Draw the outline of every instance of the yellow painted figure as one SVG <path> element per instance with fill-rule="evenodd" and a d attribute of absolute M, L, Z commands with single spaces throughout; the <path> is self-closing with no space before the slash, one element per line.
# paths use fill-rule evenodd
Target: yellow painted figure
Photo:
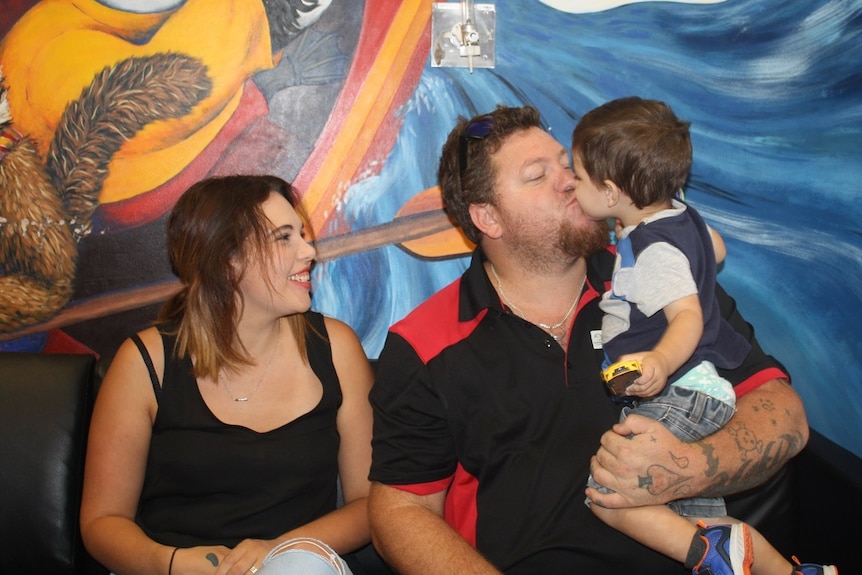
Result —
<path fill-rule="evenodd" d="M 115 202 L 154 189 L 177 174 L 208 145 L 238 106 L 246 79 L 257 72 L 274 66 L 266 13 L 260 0 L 174 0 L 125 2 L 136 11 L 110 7 L 94 0 L 43 0 L 21 17 L 0 44 L 0 60 L 14 127 L 35 142 L 39 155 L 44 161 L 66 106 L 77 100 L 102 71 L 132 58 L 179 54 L 198 64 L 209 84 L 209 90 L 188 112 L 173 118 L 171 109 L 164 109 L 164 118 L 148 123 L 124 143 L 112 158 L 98 198 L 100 204 Z M 122 104 L 108 101 L 106 107 Z"/>

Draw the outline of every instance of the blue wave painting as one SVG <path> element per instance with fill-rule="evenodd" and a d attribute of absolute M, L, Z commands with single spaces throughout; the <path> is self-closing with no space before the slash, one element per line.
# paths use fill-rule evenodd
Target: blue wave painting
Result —
<path fill-rule="evenodd" d="M 862 211 L 859 204 L 862 162 L 862 0 L 803 1 L 755 0 L 701 4 L 642 2 L 586 14 L 566 13 L 536 1 L 496 2 L 496 67 L 492 69 L 435 68 L 427 64 L 415 93 L 401 111 L 404 123 L 396 144 L 379 174 L 353 185 L 340 209 L 340 219 L 356 230 L 387 223 L 413 194 L 435 185 L 438 154 L 445 137 L 459 115 L 468 116 L 491 109 L 498 103 L 536 105 L 555 138 L 568 146 L 572 129 L 582 113 L 610 99 L 630 95 L 665 100 L 680 117 L 691 122 L 695 160 L 686 197 L 724 237 L 730 254 L 718 278 L 756 328 L 761 345 L 785 364 L 806 404 L 810 426 L 854 453 L 862 456 L 862 347 L 859 342 L 862 294 Z M 425 261 L 394 245 L 326 262 L 316 269 L 314 307 L 354 325 L 370 357 L 378 356 L 388 327 L 466 268 L 467 258 Z"/>

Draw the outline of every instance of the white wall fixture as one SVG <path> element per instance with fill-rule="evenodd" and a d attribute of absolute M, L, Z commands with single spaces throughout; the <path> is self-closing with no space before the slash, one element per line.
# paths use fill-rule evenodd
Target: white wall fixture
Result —
<path fill-rule="evenodd" d="M 432 6 L 432 34 L 431 63 L 432 67 L 468 67 L 471 74 L 474 68 L 494 68 L 495 36 L 496 13 L 494 3 L 475 3 L 471 0 L 461 0 L 457 2 L 435 2 Z"/>

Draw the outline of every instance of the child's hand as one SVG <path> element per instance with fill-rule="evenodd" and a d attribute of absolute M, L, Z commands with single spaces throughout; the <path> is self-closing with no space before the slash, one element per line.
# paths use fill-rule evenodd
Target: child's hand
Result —
<path fill-rule="evenodd" d="M 631 396 L 646 398 L 654 396 L 660 393 L 666 385 L 669 374 L 668 362 L 662 354 L 654 352 L 647 352 L 640 354 L 631 354 L 622 356 L 620 360 L 631 360 L 636 359 L 641 362 L 641 376 L 636 379 L 626 390 L 626 395 Z"/>

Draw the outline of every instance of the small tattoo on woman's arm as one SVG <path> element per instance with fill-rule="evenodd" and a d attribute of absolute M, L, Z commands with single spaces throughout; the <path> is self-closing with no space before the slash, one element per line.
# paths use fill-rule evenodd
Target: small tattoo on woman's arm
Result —
<path fill-rule="evenodd" d="M 213 553 L 208 553 L 205 557 L 211 562 L 214 567 L 217 567 L 219 563 L 218 557 Z"/>

